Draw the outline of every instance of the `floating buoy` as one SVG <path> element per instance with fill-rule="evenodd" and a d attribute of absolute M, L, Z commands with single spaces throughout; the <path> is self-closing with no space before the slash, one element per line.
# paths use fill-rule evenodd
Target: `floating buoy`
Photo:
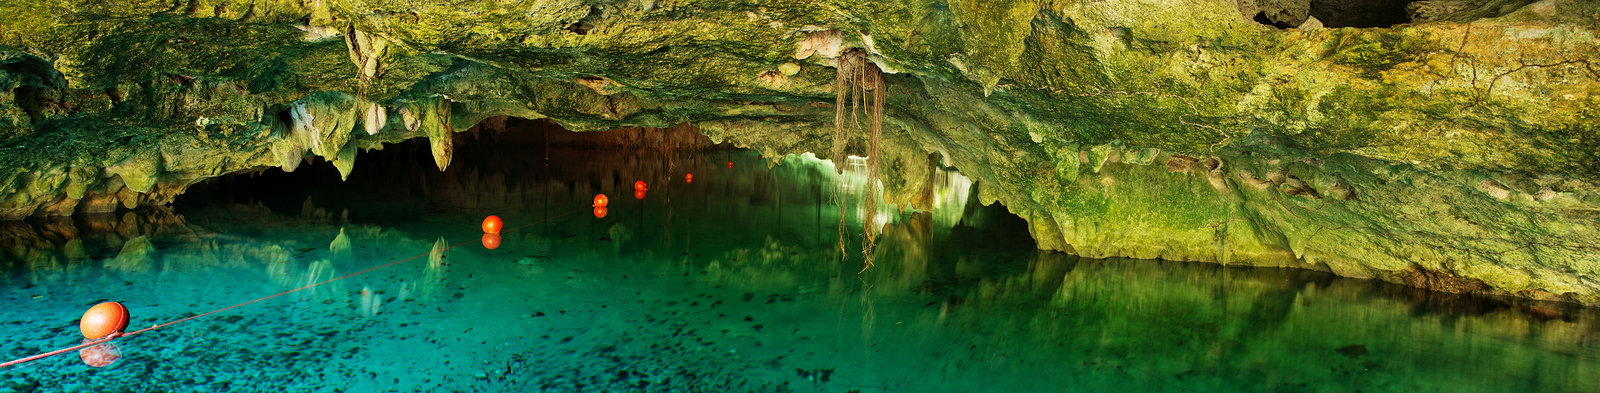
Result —
<path fill-rule="evenodd" d="M 108 366 L 119 360 L 122 356 L 122 352 L 119 347 L 110 342 L 105 342 L 100 344 L 84 348 L 79 350 L 80 358 L 84 363 L 90 366 L 99 368 Z M 85 339 L 86 343 L 92 339 Z"/>
<path fill-rule="evenodd" d="M 487 234 L 496 234 L 500 233 L 503 223 L 501 219 L 494 215 L 490 215 L 483 221 L 482 226 L 483 232 Z"/>
<path fill-rule="evenodd" d="M 733 164 L 730 160 L 727 164 L 727 166 L 730 170 L 731 169 L 733 168 Z"/>
<path fill-rule="evenodd" d="M 647 191 L 640 189 L 642 190 L 637 190 L 633 193 L 637 200 L 638 199 L 642 200 L 645 196 Z"/>
<path fill-rule="evenodd" d="M 116 302 L 103 302 L 92 307 L 84 314 L 80 321 L 80 330 L 87 339 L 99 339 L 115 333 L 120 333 L 127 327 L 130 317 L 126 307 Z"/>
<path fill-rule="evenodd" d="M 607 215 L 608 209 L 604 206 L 598 206 L 594 208 L 594 214 L 596 218 L 603 218 Z"/>
<path fill-rule="evenodd" d="M 690 174 L 686 174 L 685 180 L 686 178 L 686 183 L 692 183 L 693 179 L 693 177 L 692 173 L 688 173 Z"/>
<path fill-rule="evenodd" d="M 498 248 L 500 245 L 502 240 L 499 234 L 493 233 L 487 233 L 482 236 L 481 241 L 483 245 L 486 249 L 492 250 Z"/>
<path fill-rule="evenodd" d="M 605 194 L 597 194 L 594 199 L 592 206 L 598 208 L 602 208 L 607 206 L 609 201 Z"/>
<path fill-rule="evenodd" d="M 646 183 L 641 180 L 636 182 L 633 188 L 637 191 L 643 191 L 647 190 Z"/>

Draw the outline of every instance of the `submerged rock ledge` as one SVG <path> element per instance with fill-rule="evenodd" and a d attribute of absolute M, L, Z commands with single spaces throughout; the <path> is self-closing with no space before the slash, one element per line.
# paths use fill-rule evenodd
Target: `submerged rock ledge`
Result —
<path fill-rule="evenodd" d="M 382 8 L 337 1 L 193 1 L 152 5 L 81 0 L 70 14 L 43 14 L 28 1 L 0 6 L 0 138 L 0 219 L 73 214 L 164 204 L 196 182 L 230 173 L 278 168 L 292 172 L 307 156 L 323 157 L 350 174 L 361 151 L 415 137 L 429 137 L 437 166 L 450 165 L 456 132 L 507 116 L 553 120 L 574 131 L 691 125 L 710 138 L 760 150 L 776 161 L 782 154 L 813 152 L 827 159 L 838 136 L 849 154 L 868 155 L 866 135 L 834 135 L 835 71 L 842 54 L 855 49 L 887 73 L 881 165 L 887 200 L 902 206 L 925 206 L 932 167 L 953 165 L 981 183 L 980 200 L 1002 203 L 1029 222 L 1038 247 L 1096 257 L 1120 256 L 1261 266 L 1297 266 L 1445 291 L 1600 304 L 1600 236 L 1596 232 L 1600 139 L 1600 1 L 1489 2 L 1460 11 L 1412 10 L 1434 21 L 1381 28 L 1327 28 L 1310 20 L 1286 30 L 1263 24 L 1242 13 L 1261 6 L 1212 1 L 914 2 L 774 1 L 757 4 L 709 1 L 489 1 L 469 7 L 433 0 Z M 1277 9 L 1267 21 L 1279 25 L 1308 17 Z"/>

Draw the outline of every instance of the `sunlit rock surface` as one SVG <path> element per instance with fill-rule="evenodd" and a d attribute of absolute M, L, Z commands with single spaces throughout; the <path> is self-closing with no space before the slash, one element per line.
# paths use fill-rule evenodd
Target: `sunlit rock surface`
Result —
<path fill-rule="evenodd" d="M 41 1 L 24 0 L 0 6 L 0 208 L 0 218 L 96 213 L 169 202 L 195 182 L 229 173 L 277 168 L 290 172 L 313 155 L 334 162 L 344 177 L 360 169 L 359 152 L 413 137 L 427 137 L 437 167 L 450 166 L 458 133 L 496 116 L 552 120 L 576 131 L 694 129 L 716 141 L 748 146 L 776 160 L 786 153 L 830 154 L 834 138 L 844 138 L 848 155 L 868 155 L 865 135 L 834 135 L 835 66 L 841 53 L 859 47 L 887 73 L 884 149 L 877 153 L 886 200 L 903 207 L 927 207 L 937 165 L 954 166 L 980 184 L 979 200 L 1002 203 L 1029 222 L 1040 247 L 1097 257 L 1130 256 L 1255 265 L 1300 266 L 1454 292 L 1504 294 L 1591 304 L 1600 303 L 1594 219 L 1600 64 L 1596 65 L 1598 2 L 1573 0 L 1411 3 L 1408 23 L 1372 29 L 1322 11 L 1361 9 L 1359 2 L 1056 2 L 652 1 L 394 2 L 75 2 L 77 7 L 45 7 Z M 1264 5 L 1276 6 L 1263 25 L 1256 17 Z"/>

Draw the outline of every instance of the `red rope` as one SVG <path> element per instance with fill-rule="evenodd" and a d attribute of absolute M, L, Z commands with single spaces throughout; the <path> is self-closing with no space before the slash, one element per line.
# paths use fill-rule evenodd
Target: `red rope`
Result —
<path fill-rule="evenodd" d="M 276 294 L 174 321 L 127 333 L 116 333 L 100 339 L 88 341 L 79 345 L 15 360 L 0 364 L 0 368 L 7 367 L 73 351 L 107 342 L 117 338 L 126 337 L 165 327 L 182 322 L 274 298 L 280 296 L 332 282 L 426 256 L 476 242 L 481 240 L 472 240 L 441 249 L 399 260 L 343 276 L 308 285 Z M 582 210 L 578 209 L 557 215 L 538 221 L 502 231 L 507 232 L 519 229 L 573 213 Z"/>
<path fill-rule="evenodd" d="M 7 367 L 14 365 L 28 362 L 69 352 L 111 341 L 112 339 L 125 335 L 120 333 L 114 333 L 103 338 L 96 340 L 91 340 L 79 345 L 50 352 L 15 360 L 0 364 L 0 368 Z"/>

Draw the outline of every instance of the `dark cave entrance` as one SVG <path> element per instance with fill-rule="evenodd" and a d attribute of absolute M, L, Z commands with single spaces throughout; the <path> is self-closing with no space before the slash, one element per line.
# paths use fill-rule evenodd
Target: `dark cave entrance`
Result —
<path fill-rule="evenodd" d="M 1254 21 L 1261 24 L 1275 27 L 1281 29 L 1285 29 L 1294 28 L 1298 26 L 1287 22 L 1279 22 L 1273 20 L 1267 16 L 1266 12 L 1258 12 L 1253 18 Z"/>
<path fill-rule="evenodd" d="M 1406 8 L 1413 1 L 1405 0 L 1311 0 L 1303 2 L 1289 2 L 1267 3 L 1259 1 L 1245 0 L 1239 3 L 1240 10 L 1245 16 L 1258 23 L 1280 29 L 1299 28 L 1314 18 L 1325 28 L 1351 27 L 1356 28 L 1386 28 L 1401 24 L 1411 23 L 1411 18 Z"/>
<path fill-rule="evenodd" d="M 833 225 L 820 218 L 804 223 L 818 232 L 837 231 L 833 170 L 795 161 L 772 167 L 754 151 L 739 149 L 729 143 L 717 144 L 688 125 L 659 129 L 630 128 L 601 132 L 571 132 L 551 121 L 503 118 L 487 120 L 468 130 L 454 134 L 454 154 L 446 170 L 438 169 L 427 138 L 415 138 L 374 150 L 361 151 L 348 178 L 342 181 L 333 163 L 313 156 L 291 173 L 274 166 L 230 174 L 193 185 L 171 205 L 177 210 L 251 207 L 276 214 L 321 220 L 384 225 L 416 222 L 416 218 L 446 214 L 484 215 L 507 211 L 526 211 L 528 216 L 559 213 L 581 206 L 586 215 L 590 198 L 597 193 L 607 194 L 614 204 L 634 205 L 633 184 L 639 178 L 650 179 L 650 197 L 672 197 L 672 203 L 734 198 L 739 208 L 782 217 L 802 212 L 835 220 Z M 965 192 L 973 198 L 952 218 L 906 209 L 887 222 L 906 231 L 926 231 L 905 226 L 949 225 L 954 246 L 984 248 L 993 244 L 966 244 L 968 239 L 1007 237 L 1007 249 L 1036 250 L 1026 222 L 998 202 L 987 206 L 976 203 L 977 185 L 968 181 Z M 722 195 L 673 194 L 672 188 L 684 186 L 688 172 L 693 174 L 694 185 Z M 775 228 L 776 223 L 751 230 L 793 235 L 794 230 Z M 852 223 L 854 242 L 860 243 L 860 223 Z M 519 202 L 520 195 L 554 192 L 555 198 L 537 194 Z M 628 216 L 629 210 L 610 210 L 612 216 Z M 934 168 L 945 174 L 957 173 L 954 168 Z M 555 200 L 553 207 L 533 206 Z M 812 235 L 807 241 L 828 237 Z"/>
<path fill-rule="evenodd" d="M 503 179 L 565 182 L 571 187 L 579 183 L 596 190 L 608 189 L 610 183 L 622 184 L 624 175 L 619 172 L 600 173 L 581 164 L 585 157 L 573 157 L 578 154 L 636 163 L 673 154 L 691 155 L 730 154 L 737 149 L 729 143 L 717 144 L 686 125 L 667 128 L 627 128 L 602 132 L 572 132 L 547 119 L 532 120 L 497 116 L 454 135 L 452 157 L 447 168 L 441 171 L 435 162 L 428 138 L 414 138 L 360 153 L 347 179 L 341 180 L 336 166 L 321 157 L 312 156 L 290 173 L 276 167 L 264 167 L 225 175 L 196 184 L 174 200 L 173 206 L 190 208 L 217 203 L 257 203 L 279 213 L 310 215 L 321 213 L 337 218 L 348 214 L 360 218 L 365 207 L 386 206 L 399 212 L 416 213 L 443 208 L 426 202 L 460 197 L 434 195 L 466 192 Z"/>
<path fill-rule="evenodd" d="M 1411 22 L 1405 7 L 1413 1 L 1406 0 L 1311 0 L 1309 13 L 1329 28 L 1349 27 L 1360 28 L 1384 28 Z"/>

